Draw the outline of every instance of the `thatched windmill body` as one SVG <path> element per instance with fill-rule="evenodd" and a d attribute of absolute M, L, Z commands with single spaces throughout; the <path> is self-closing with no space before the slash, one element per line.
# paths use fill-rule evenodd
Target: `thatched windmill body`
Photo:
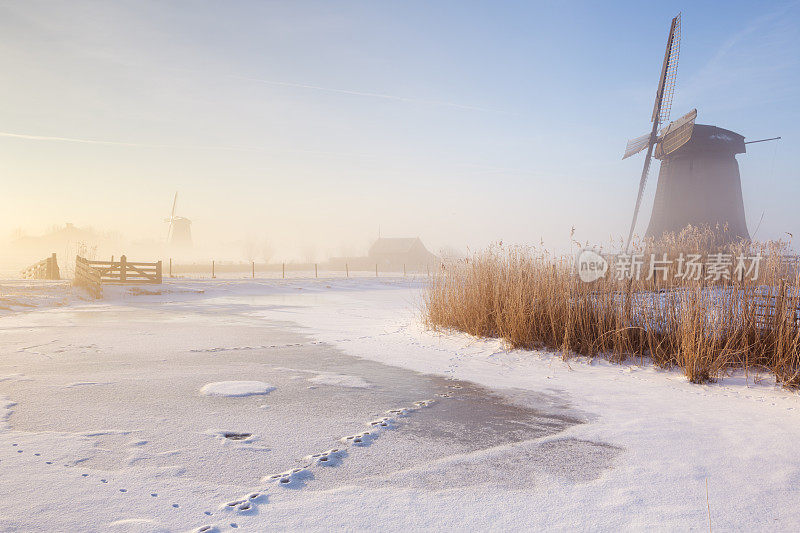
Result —
<path fill-rule="evenodd" d="M 715 126 L 695 124 L 697 113 L 696 108 L 659 131 L 659 126 L 669 120 L 676 78 L 680 45 L 680 14 L 672 20 L 651 120 L 652 124 L 651 132 L 628 142 L 623 159 L 647 149 L 632 221 L 626 245 L 627 250 L 634 232 L 652 158 L 660 159 L 661 163 L 653 209 L 645 237 L 658 237 L 667 232 L 678 232 L 689 225 L 727 228 L 719 234 L 722 240 L 749 239 L 745 218 L 740 174 L 736 154 L 745 153 L 744 136 Z"/>

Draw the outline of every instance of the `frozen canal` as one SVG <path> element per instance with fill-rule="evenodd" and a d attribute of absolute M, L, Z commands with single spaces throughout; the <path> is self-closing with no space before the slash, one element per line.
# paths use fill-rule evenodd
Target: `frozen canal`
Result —
<path fill-rule="evenodd" d="M 270 497 L 292 498 L 293 492 L 329 490 L 354 484 L 366 488 L 409 487 L 425 491 L 488 483 L 510 489 L 534 486 L 538 469 L 589 479 L 609 467 L 617 448 L 573 439 L 542 447 L 525 445 L 582 422 L 584 415 L 571 409 L 564 395 L 511 389 L 500 392 L 449 377 L 424 374 L 352 356 L 306 333 L 295 323 L 264 318 L 263 311 L 292 310 L 285 297 L 243 295 L 159 301 L 131 298 L 108 305 L 75 306 L 5 317 L 0 322 L 3 339 L 0 393 L 13 404 L 7 414 L 7 431 L 2 432 L 2 526 L 7 529 L 34 529 L 46 522 L 51 527 L 68 529 L 78 515 L 93 517 L 87 528 L 155 529 L 159 527 L 190 529 L 195 526 L 244 527 L 268 506 Z M 592 468 L 564 470 L 564 454 L 584 456 Z M 428 470 L 425 466 L 459 456 L 448 468 Z M 33 506 L 27 518 L 8 510 Z M 482 461 L 464 459 L 483 451 Z M 243 495 L 252 495 L 249 502 L 236 504 Z M 275 481 L 269 477 L 295 468 Z"/>
<path fill-rule="evenodd" d="M 65 286 L 51 283 L 40 298 L 35 288 L 0 283 L 6 309 L 0 317 L 0 531 L 213 531 L 419 529 L 594 529 L 603 530 L 680 529 L 752 529 L 790 530 L 800 525 L 792 506 L 800 496 L 800 465 L 795 444 L 800 437 L 798 395 L 772 387 L 767 380 L 732 377 L 716 385 L 692 386 L 679 373 L 631 364 L 619 365 L 577 359 L 565 362 L 553 353 L 506 351 L 498 341 L 428 331 L 420 319 L 421 282 L 406 280 L 352 280 L 171 281 L 147 295 L 109 288 L 104 302 L 88 302 Z"/>

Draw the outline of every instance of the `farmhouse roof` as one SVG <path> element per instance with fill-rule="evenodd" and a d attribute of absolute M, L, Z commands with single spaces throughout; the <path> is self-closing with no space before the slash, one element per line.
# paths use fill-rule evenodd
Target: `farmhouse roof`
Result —
<path fill-rule="evenodd" d="M 381 254 L 401 254 L 410 252 L 416 243 L 422 244 L 419 238 L 378 238 L 373 244 L 370 249 L 370 255 Z"/>

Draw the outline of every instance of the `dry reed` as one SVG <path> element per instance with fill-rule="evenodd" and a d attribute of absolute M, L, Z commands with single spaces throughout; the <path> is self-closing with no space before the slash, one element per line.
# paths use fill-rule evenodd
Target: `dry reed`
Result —
<path fill-rule="evenodd" d="M 535 248 L 494 246 L 463 261 L 449 264 L 432 281 L 425 296 L 425 315 L 429 327 L 456 330 L 478 336 L 504 339 L 513 348 L 557 350 L 566 358 L 573 354 L 602 357 L 618 363 L 632 357 L 649 358 L 656 366 L 682 368 L 690 382 L 701 383 L 715 379 L 731 368 L 773 372 L 778 382 L 788 386 L 800 386 L 800 325 L 798 321 L 798 296 L 800 289 L 796 268 L 788 268 L 782 258 L 786 247 L 784 243 L 755 244 L 742 242 L 717 246 L 714 230 L 689 228 L 679 235 L 668 236 L 657 242 L 646 242 L 638 248 L 645 256 L 672 257 L 687 253 L 762 256 L 757 281 L 744 276 L 708 280 L 704 270 L 699 280 L 676 277 L 677 264 L 670 265 L 665 279 L 648 279 L 644 271 L 641 279 L 619 280 L 610 271 L 605 277 L 587 284 L 575 274 L 574 258 L 556 257 Z"/>

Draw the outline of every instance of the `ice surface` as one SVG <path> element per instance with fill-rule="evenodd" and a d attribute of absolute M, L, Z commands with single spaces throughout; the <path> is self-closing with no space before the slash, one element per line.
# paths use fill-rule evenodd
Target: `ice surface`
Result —
<path fill-rule="evenodd" d="M 358 376 L 324 373 L 308 379 L 308 381 L 318 384 L 354 388 L 367 388 L 371 386 L 366 380 Z"/>
<path fill-rule="evenodd" d="M 688 383 L 679 372 L 654 368 L 645 361 L 619 365 L 579 358 L 563 361 L 559 354 L 507 350 L 499 341 L 425 330 L 419 318 L 422 282 L 400 279 L 167 281 L 157 294 L 133 294 L 120 287 L 110 287 L 103 302 L 84 301 L 61 286 L 42 286 L 56 296 L 38 298 L 31 283 L 18 291 L 33 307 L 15 304 L 0 317 L 0 530 L 229 531 L 364 529 L 531 530 L 707 530 L 710 505 L 712 530 L 798 530 L 800 523 L 795 504 L 800 498 L 800 401 L 796 393 L 776 388 L 768 375 L 733 373 L 718 383 L 699 386 Z M 217 397 L 198 394 L 203 387 L 220 382 L 256 382 L 273 389 L 268 396 Z"/>

